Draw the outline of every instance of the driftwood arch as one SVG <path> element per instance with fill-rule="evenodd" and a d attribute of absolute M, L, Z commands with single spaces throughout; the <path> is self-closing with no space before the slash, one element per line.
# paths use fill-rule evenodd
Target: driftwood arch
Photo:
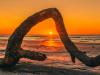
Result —
<path fill-rule="evenodd" d="M 38 60 L 42 61 L 46 59 L 46 55 L 41 53 L 28 51 L 29 50 L 23 50 L 21 47 L 22 41 L 24 37 L 29 31 L 30 29 L 38 23 L 48 18 L 53 18 L 53 19 L 55 22 L 57 32 L 58 32 L 61 39 L 66 49 L 70 53 L 72 61 L 73 62 L 75 63 L 75 58 L 79 59 L 82 63 L 88 66 L 92 67 L 99 66 L 100 64 L 100 55 L 99 55 L 95 57 L 89 57 L 84 53 L 78 50 L 78 49 L 74 44 L 69 38 L 65 28 L 64 26 L 63 19 L 59 11 L 55 8 L 48 8 L 36 13 L 33 15 L 29 17 L 22 23 L 20 25 L 11 36 L 8 41 L 7 47 L 6 50 L 5 57 L 1 65 L 4 67 L 10 67 L 8 66 L 12 67 L 15 66 L 17 62 L 18 62 L 20 58 L 28 58 L 34 60 Z"/>

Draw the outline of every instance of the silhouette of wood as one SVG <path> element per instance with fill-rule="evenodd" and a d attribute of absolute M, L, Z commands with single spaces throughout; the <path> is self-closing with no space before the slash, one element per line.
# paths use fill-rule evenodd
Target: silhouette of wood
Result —
<path fill-rule="evenodd" d="M 15 31 L 9 39 L 8 41 L 8 45 L 7 46 L 4 60 L 2 64 L 3 68 L 4 66 L 6 67 L 10 67 L 8 66 L 13 67 L 18 62 L 20 58 L 25 58 L 23 57 L 28 58 L 34 60 L 34 59 L 37 60 L 45 60 L 46 58 L 46 56 L 44 54 L 36 52 L 26 51 L 21 49 L 21 45 L 24 37 L 30 30 L 30 29 L 38 23 L 46 19 L 51 18 L 55 21 L 56 29 L 59 34 L 60 37 L 66 49 L 70 53 L 72 61 L 75 62 L 75 58 L 79 59 L 82 63 L 88 66 L 92 67 L 99 66 L 100 64 L 100 55 L 99 55 L 95 57 L 90 57 L 88 56 L 84 53 L 78 50 L 78 49 L 75 45 L 70 39 L 71 38 L 69 38 L 64 25 L 62 16 L 61 15 L 59 11 L 55 8 L 48 8 L 36 13 L 33 15 L 29 17 L 22 23 L 21 24 Z"/>
<path fill-rule="evenodd" d="M 5 54 L 5 58 L 4 59 L 0 59 L 1 62 L 0 67 L 6 68 L 9 67 L 7 68 L 11 67 L 13 67 L 17 64 L 15 63 L 18 63 L 19 59 L 22 58 L 28 58 L 28 59 L 41 61 L 45 60 L 47 58 L 45 54 L 41 53 L 28 50 L 24 50 L 19 48 L 18 50 L 14 52 L 14 51 L 9 52 L 11 53 Z"/>

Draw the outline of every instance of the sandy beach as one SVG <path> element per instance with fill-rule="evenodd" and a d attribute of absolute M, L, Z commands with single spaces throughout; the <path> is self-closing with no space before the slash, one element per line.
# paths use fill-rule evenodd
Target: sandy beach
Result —
<path fill-rule="evenodd" d="M 6 71 L 1 69 L 0 72 L 1 74 L 0 75 L 56 75 L 54 74 L 61 75 L 100 75 L 100 66 L 94 67 L 95 68 L 88 67 L 83 64 L 78 60 L 76 58 L 76 62 L 75 64 L 71 61 L 69 53 L 67 52 L 60 40 L 57 39 L 53 40 L 55 39 L 39 38 L 27 37 L 29 38 L 25 38 L 22 44 L 22 48 L 26 50 L 37 51 L 37 52 L 41 52 L 47 55 L 48 58 L 44 61 L 36 61 L 23 58 L 18 62 L 20 63 L 16 65 L 14 69 L 10 70 L 6 70 Z M 92 41 L 90 40 L 86 40 L 86 37 L 84 41 L 83 37 L 82 39 L 78 38 L 73 38 L 75 39 L 72 39 L 76 45 L 79 49 L 79 50 L 84 51 L 88 54 L 87 55 L 94 57 L 95 56 L 100 54 L 100 44 L 98 40 L 95 40 L 95 43 L 93 39 Z M 4 56 L 5 51 L 4 51 L 6 47 L 7 43 L 7 39 L 0 39 L 0 58 L 3 58 Z"/>
<path fill-rule="evenodd" d="M 51 67 L 45 66 L 36 65 L 28 64 L 18 64 L 15 68 L 6 70 L 4 69 L 1 70 L 0 68 L 0 75 L 100 75 L 100 73 L 89 72 L 87 71 L 75 70 L 60 68 Z"/>

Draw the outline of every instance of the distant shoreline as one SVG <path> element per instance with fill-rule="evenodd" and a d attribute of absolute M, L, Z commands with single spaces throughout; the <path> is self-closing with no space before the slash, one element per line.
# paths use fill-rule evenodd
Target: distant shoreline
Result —
<path fill-rule="evenodd" d="M 100 34 L 75 34 L 77 35 L 74 34 L 72 35 L 68 35 L 71 36 L 100 36 Z M 26 35 L 26 37 L 48 37 L 50 35 L 44 35 L 37 34 L 33 35 Z M 0 37 L 10 37 L 12 35 L 0 34 Z M 57 36 L 59 35 L 54 34 L 53 36 Z"/>

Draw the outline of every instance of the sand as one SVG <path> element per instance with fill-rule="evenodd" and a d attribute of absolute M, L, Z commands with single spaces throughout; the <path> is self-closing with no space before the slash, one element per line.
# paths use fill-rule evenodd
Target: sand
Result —
<path fill-rule="evenodd" d="M 49 58 L 42 62 L 35 61 L 22 59 L 21 63 L 16 65 L 15 68 L 6 70 L 2 69 L 0 69 L 0 75 L 100 75 L 100 66 L 93 68 L 88 67 L 81 63 L 80 61 L 76 60 L 76 62 L 74 65 L 71 60 L 68 52 L 67 52 L 62 44 L 56 41 L 57 42 L 47 41 L 42 41 L 42 44 L 40 40 L 39 41 L 35 40 L 26 40 L 28 41 L 23 41 L 22 48 L 26 49 L 27 51 L 27 49 L 33 51 L 41 52 L 45 53 L 48 57 Z M 78 50 L 84 51 L 86 52 L 88 56 L 93 56 L 91 57 L 98 55 L 100 55 L 100 43 L 95 43 L 79 42 L 74 44 L 76 44 L 76 46 L 80 49 Z M 0 58 L 3 58 L 4 56 L 4 51 L 5 53 L 4 49 L 6 48 L 7 44 L 7 40 L 0 40 L 0 49 L 1 55 L 0 53 Z M 23 60 L 24 63 L 22 63 Z M 32 63 L 29 63 L 30 61 Z M 53 45 L 55 46 L 50 46 Z M 27 61 L 28 63 L 26 63 Z"/>
<path fill-rule="evenodd" d="M 85 71 L 75 70 L 60 68 L 58 68 L 46 66 L 37 65 L 29 64 L 19 64 L 14 67 L 15 68 L 10 69 L 6 70 L 8 69 L 4 70 L 6 69 L 0 69 L 0 75 L 100 75 L 100 73 L 91 72 Z"/>

